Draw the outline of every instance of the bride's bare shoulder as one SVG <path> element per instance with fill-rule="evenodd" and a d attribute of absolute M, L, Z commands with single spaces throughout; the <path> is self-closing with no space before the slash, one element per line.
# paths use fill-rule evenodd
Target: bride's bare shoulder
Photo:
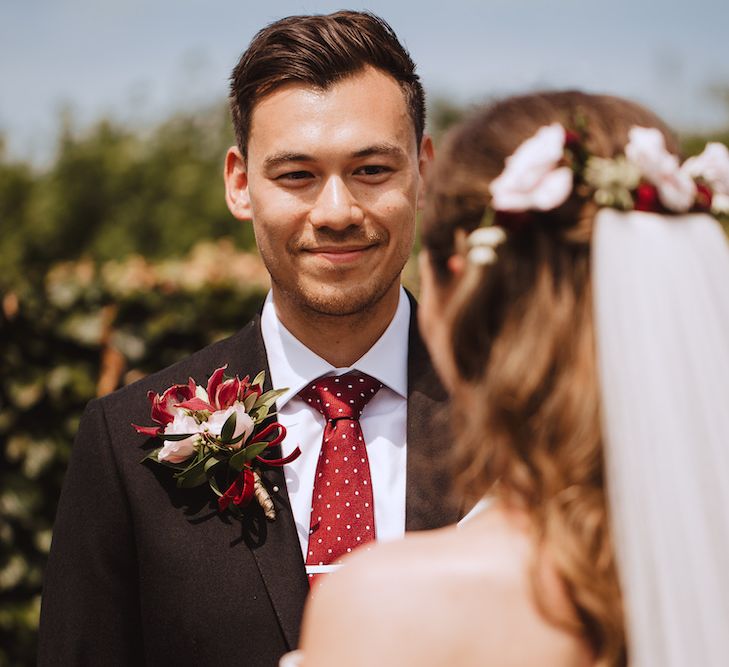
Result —
<path fill-rule="evenodd" d="M 355 554 L 344 567 L 315 590 L 305 618 L 303 637 L 307 667 L 341 664 L 344 654 L 338 651 L 347 651 L 347 664 L 416 665 L 420 667 L 450 663 L 462 665 L 507 664 L 540 664 L 590 665 L 582 641 L 549 622 L 541 614 L 533 596 L 531 570 L 535 554 L 528 524 L 520 515 L 492 508 L 461 528 L 450 528 L 411 535 L 403 541 L 381 545 L 369 552 Z M 569 607 L 556 576 L 546 572 L 547 593 L 555 611 Z M 324 632 L 330 637 L 326 653 L 319 650 Z M 351 628 L 367 628 L 366 639 L 359 639 Z M 331 637 L 341 637 L 336 646 L 331 644 Z"/>

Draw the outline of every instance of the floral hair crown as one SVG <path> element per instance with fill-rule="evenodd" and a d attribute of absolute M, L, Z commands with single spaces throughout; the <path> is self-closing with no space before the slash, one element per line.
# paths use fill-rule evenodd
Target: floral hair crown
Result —
<path fill-rule="evenodd" d="M 490 183 L 491 204 L 485 217 L 490 220 L 490 225 L 478 228 L 468 236 L 468 258 L 472 263 L 482 265 L 494 263 L 496 256 L 495 248 L 506 239 L 505 229 L 536 212 L 552 211 L 563 205 L 574 191 L 578 190 L 601 207 L 668 213 L 709 212 L 721 217 L 729 215 L 729 149 L 721 143 L 708 143 L 703 153 L 680 164 L 677 156 L 667 151 L 663 134 L 656 128 L 632 127 L 624 155 L 608 159 L 592 156 L 586 152 L 581 137 L 556 123 L 542 127 L 531 137 L 523 142 L 505 162 L 504 171 Z"/>

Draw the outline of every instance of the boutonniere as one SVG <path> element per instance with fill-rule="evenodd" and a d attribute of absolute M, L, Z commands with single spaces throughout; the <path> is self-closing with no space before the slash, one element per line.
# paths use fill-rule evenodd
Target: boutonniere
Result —
<path fill-rule="evenodd" d="M 163 444 L 149 453 L 143 460 L 159 464 L 172 469 L 179 488 L 192 488 L 207 484 L 217 496 L 220 512 L 228 510 L 240 518 L 243 509 L 255 498 L 269 520 L 274 520 L 276 515 L 273 502 L 261 479 L 261 466 L 281 466 L 297 458 L 301 453 L 298 447 L 287 457 L 276 459 L 262 458 L 264 451 L 279 444 L 287 434 L 284 426 L 273 420 L 272 406 L 285 389 L 263 391 L 265 372 L 260 372 L 254 379 L 233 377 L 225 378 L 225 366 L 215 370 L 204 388 L 190 378 L 187 384 L 174 385 L 161 394 L 147 393 L 152 405 L 151 418 L 158 425 L 149 427 L 131 425 L 140 433 L 161 439 Z"/>

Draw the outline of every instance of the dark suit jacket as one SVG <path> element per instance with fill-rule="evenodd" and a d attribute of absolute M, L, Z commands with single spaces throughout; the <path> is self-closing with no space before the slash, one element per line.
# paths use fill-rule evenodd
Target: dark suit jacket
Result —
<path fill-rule="evenodd" d="M 281 654 L 296 647 L 308 584 L 281 468 L 271 468 L 264 475 L 268 489 L 278 485 L 280 493 L 274 494 L 278 518 L 268 523 L 255 503 L 250 505 L 243 522 L 217 513 L 207 485 L 191 490 L 178 490 L 167 469 L 139 464 L 152 442 L 137 434 L 130 424 L 150 424 L 148 391 L 161 392 L 173 384 L 186 382 L 189 375 L 202 384 L 215 368 L 228 363 L 228 374 L 252 375 L 268 367 L 258 317 L 237 334 L 203 350 L 177 364 L 88 405 L 77 436 L 58 509 L 51 551 L 45 576 L 39 647 L 39 665 L 195 665 L 276 665 Z M 410 336 L 409 371 L 406 530 L 440 527 L 456 520 L 456 512 L 448 503 L 443 458 L 450 441 L 445 422 L 445 394 L 433 371 L 413 319 Z"/>

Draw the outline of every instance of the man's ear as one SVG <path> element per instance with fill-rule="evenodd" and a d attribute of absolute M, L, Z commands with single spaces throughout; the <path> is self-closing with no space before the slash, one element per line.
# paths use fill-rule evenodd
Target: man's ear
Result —
<path fill-rule="evenodd" d="M 434 148 L 432 138 L 428 135 L 424 133 L 421 143 L 418 158 L 419 162 L 418 166 L 419 174 L 418 210 L 422 210 L 424 199 L 426 184 L 426 179 L 429 169 L 434 158 Z"/>
<path fill-rule="evenodd" d="M 235 145 L 228 149 L 225 160 L 224 177 L 227 206 L 234 217 L 240 220 L 252 220 L 252 214 L 250 198 L 248 187 L 248 178 L 246 160 Z"/>

